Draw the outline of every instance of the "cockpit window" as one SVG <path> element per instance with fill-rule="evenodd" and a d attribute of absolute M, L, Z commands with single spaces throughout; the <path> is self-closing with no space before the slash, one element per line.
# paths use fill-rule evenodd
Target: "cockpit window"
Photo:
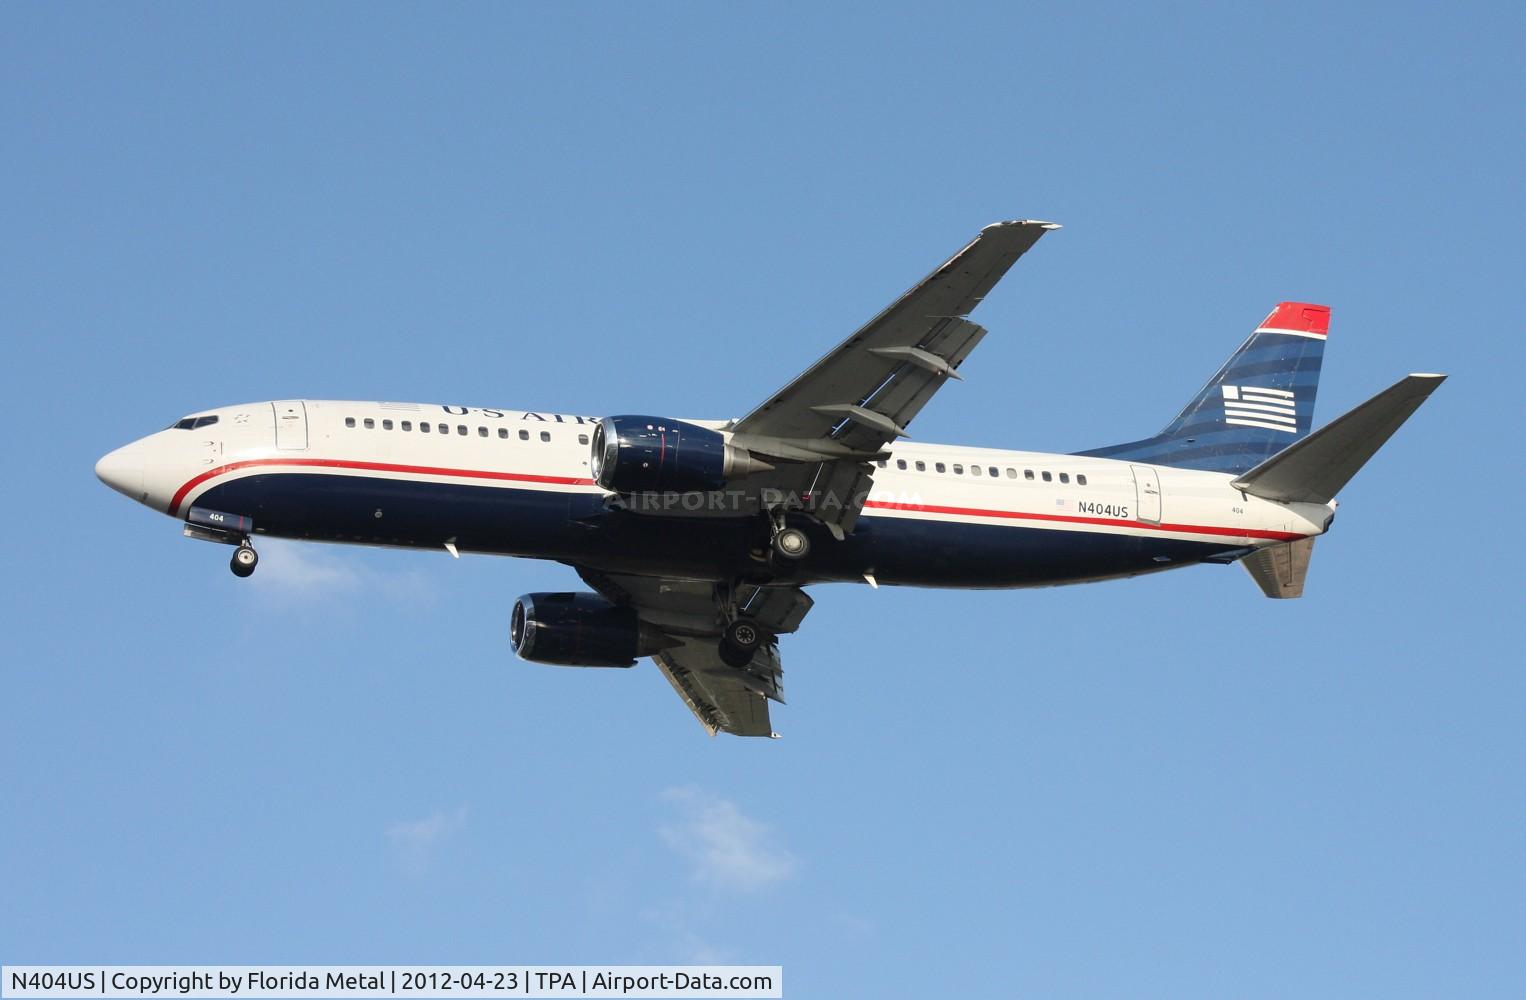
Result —
<path fill-rule="evenodd" d="M 193 429 L 198 429 L 203 427 L 212 425 L 217 423 L 219 418 L 215 415 L 210 415 L 197 418 L 193 425 Z"/>
<path fill-rule="evenodd" d="M 187 417 L 180 420 L 172 425 L 172 429 L 196 429 L 215 424 L 218 422 L 218 416 L 214 415 L 194 417 Z"/>

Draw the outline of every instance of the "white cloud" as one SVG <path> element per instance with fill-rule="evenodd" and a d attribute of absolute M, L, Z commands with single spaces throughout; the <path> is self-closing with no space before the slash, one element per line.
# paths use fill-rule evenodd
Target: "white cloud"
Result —
<path fill-rule="evenodd" d="M 466 826 L 467 810 L 464 805 L 450 811 L 438 810 L 423 819 L 396 822 L 387 828 L 386 835 L 407 866 L 414 869 L 422 868 L 440 845 L 449 839 Z"/>
<path fill-rule="evenodd" d="M 690 786 L 666 789 L 662 797 L 675 805 L 679 815 L 676 822 L 661 825 L 658 831 L 664 842 L 692 864 L 691 876 L 697 881 L 717 889 L 752 891 L 766 888 L 790 877 L 796 869 L 796 859 L 777 840 L 768 826 L 746 816 L 734 802 Z"/>
<path fill-rule="evenodd" d="M 260 561 L 252 581 L 262 588 L 303 592 L 345 590 L 352 589 L 360 583 L 360 577 L 353 565 L 342 561 L 333 553 L 322 551 L 315 546 L 286 541 L 262 539 L 259 543 Z"/>
<path fill-rule="evenodd" d="M 327 595 L 348 594 L 365 590 L 396 598 L 433 597 L 432 583 L 421 573 L 380 570 L 367 564 L 364 553 L 347 546 L 330 546 L 272 538 L 261 538 L 255 541 L 261 558 L 250 583 L 262 597 L 278 600 L 297 599 L 307 603 Z"/>
<path fill-rule="evenodd" d="M 714 944 L 693 929 L 696 922 L 714 927 L 716 920 L 714 914 L 692 912 L 694 907 L 675 901 L 645 909 L 639 914 L 644 921 L 661 931 L 667 940 L 670 959 L 681 964 L 704 965 L 736 964 L 737 956 L 733 951 Z"/>

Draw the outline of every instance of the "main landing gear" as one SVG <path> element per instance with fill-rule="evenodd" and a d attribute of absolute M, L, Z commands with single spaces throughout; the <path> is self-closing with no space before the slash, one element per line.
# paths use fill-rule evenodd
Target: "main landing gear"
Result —
<path fill-rule="evenodd" d="M 258 555 L 246 538 L 236 549 L 230 561 L 230 569 L 235 576 L 242 578 L 248 578 L 254 571 L 258 562 Z"/>
<path fill-rule="evenodd" d="M 735 668 L 746 668 L 760 648 L 773 641 L 773 632 L 764 622 L 753 616 L 746 614 L 737 600 L 738 580 L 725 584 L 717 584 L 716 596 L 721 617 L 725 622 L 719 638 L 718 653 L 723 663 Z"/>
<path fill-rule="evenodd" d="M 810 551 L 810 541 L 805 532 L 797 528 L 787 527 L 773 534 L 772 545 L 775 552 L 788 559 L 797 560 L 802 558 Z"/>
<path fill-rule="evenodd" d="M 721 659 L 730 666 L 739 668 L 747 666 L 760 646 L 767 640 L 767 634 L 763 628 L 751 619 L 745 618 L 737 618 L 728 623 L 722 633 L 719 649 Z"/>

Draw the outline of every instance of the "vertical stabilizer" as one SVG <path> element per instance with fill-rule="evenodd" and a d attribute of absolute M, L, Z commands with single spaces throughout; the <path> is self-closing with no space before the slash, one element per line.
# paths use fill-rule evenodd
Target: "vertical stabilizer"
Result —
<path fill-rule="evenodd" d="M 1159 434 L 1145 439 L 1086 451 L 1079 454 L 1158 465 L 1242 474 L 1309 433 L 1330 315 L 1329 306 L 1286 301 L 1278 305 L 1187 405 Z"/>

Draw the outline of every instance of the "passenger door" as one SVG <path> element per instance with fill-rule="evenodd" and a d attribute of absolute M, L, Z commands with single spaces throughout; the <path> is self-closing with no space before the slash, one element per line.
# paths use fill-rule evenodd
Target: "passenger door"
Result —
<path fill-rule="evenodd" d="M 308 436 L 305 404 L 299 400 L 293 401 L 276 401 L 271 404 L 274 412 L 276 447 L 282 450 L 305 450 L 308 446 Z"/>
<path fill-rule="evenodd" d="M 1162 515 L 1162 500 L 1157 471 L 1151 467 L 1136 465 L 1131 465 L 1136 488 L 1136 502 L 1137 520 L 1156 524 L 1160 523 Z"/>

